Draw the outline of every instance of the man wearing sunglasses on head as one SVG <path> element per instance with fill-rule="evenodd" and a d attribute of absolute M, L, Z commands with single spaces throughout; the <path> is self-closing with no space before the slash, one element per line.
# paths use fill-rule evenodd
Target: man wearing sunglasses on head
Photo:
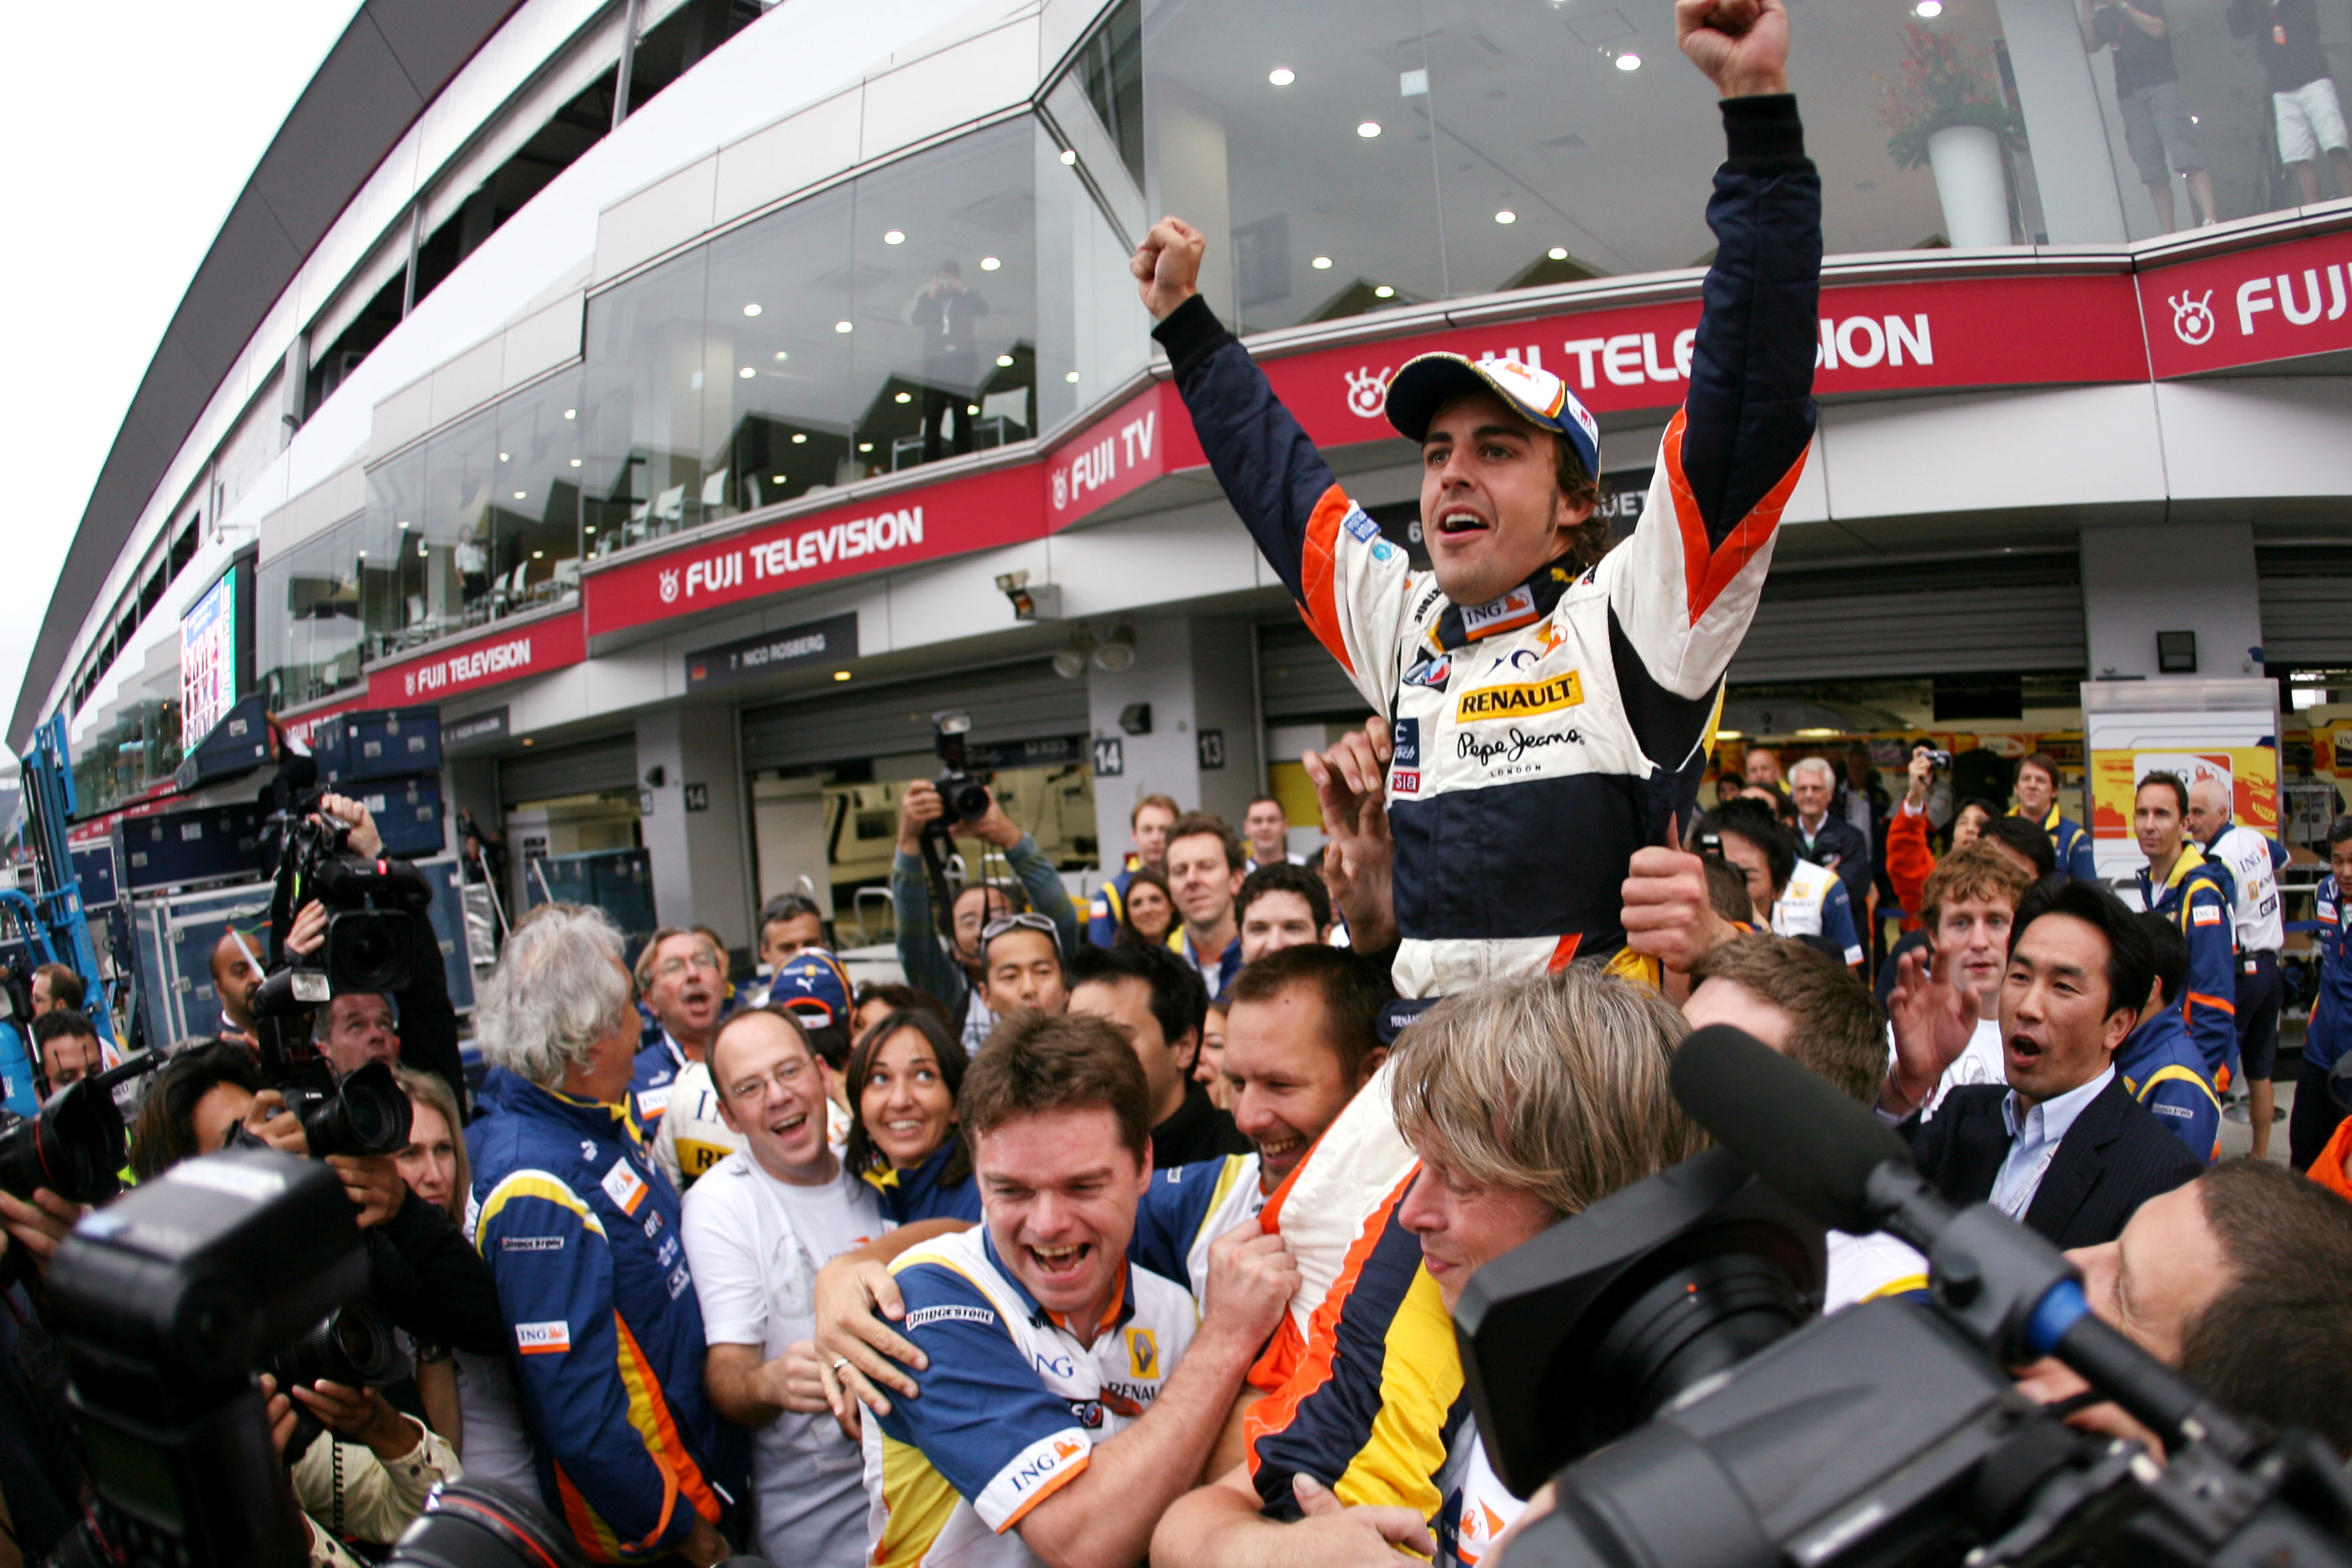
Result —
<path fill-rule="evenodd" d="M 982 959 L 982 996 L 991 1014 L 999 1018 L 1018 1010 L 1034 1009 L 1054 1016 L 1063 1015 L 1068 1004 L 1060 934 L 1054 921 L 1044 914 L 1029 911 L 996 916 L 982 930 L 981 943 Z"/>

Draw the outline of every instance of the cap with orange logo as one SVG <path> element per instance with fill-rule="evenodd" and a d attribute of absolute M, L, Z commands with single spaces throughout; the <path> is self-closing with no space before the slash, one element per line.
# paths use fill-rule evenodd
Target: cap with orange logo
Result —
<path fill-rule="evenodd" d="M 1457 353 L 1435 353 L 1419 355 L 1401 367 L 1389 383 L 1385 412 L 1392 426 L 1410 439 L 1422 442 L 1438 411 L 1448 402 L 1468 392 L 1492 391 L 1529 423 L 1566 437 L 1590 474 L 1599 474 L 1597 422 L 1557 374 L 1511 360 L 1487 358 L 1474 362 Z"/>

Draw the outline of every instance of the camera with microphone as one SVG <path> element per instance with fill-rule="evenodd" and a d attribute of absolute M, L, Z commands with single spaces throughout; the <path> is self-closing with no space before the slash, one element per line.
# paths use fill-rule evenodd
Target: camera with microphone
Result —
<path fill-rule="evenodd" d="M 2352 1484 L 2326 1444 L 2305 1433 L 2274 1434 L 2222 1408 L 2092 1313 L 2076 1273 L 2052 1244 L 1985 1204 L 1954 1211 L 1916 1172 L 1895 1133 L 1822 1079 L 1733 1027 L 1701 1028 L 1675 1052 L 1673 1090 L 1719 1146 L 1602 1201 L 1474 1274 L 1455 1311 L 1469 1399 L 1496 1477 L 1520 1497 L 1551 1480 L 1554 1510 L 1521 1523 L 1507 1568 L 1871 1568 L 1921 1564 L 2352 1564 Z M 1818 1319 L 1829 1231 L 1893 1233 L 1928 1258 L 1932 1293 L 1868 1302 Z M 2163 1439 L 2169 1461 L 2160 1467 L 2139 1445 L 2080 1432 L 2017 1390 L 2005 1369 L 2053 1356 Z"/>

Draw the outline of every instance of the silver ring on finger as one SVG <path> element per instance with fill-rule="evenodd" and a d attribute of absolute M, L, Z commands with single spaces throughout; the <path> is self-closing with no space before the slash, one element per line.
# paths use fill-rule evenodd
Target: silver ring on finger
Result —
<path fill-rule="evenodd" d="M 849 1364 L 849 1358 L 845 1355 L 836 1358 L 831 1364 L 830 1369 L 837 1377 L 844 1367 Z"/>

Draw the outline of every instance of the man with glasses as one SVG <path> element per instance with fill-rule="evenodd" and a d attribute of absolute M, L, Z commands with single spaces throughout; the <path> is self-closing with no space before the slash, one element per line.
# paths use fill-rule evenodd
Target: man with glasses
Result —
<path fill-rule="evenodd" d="M 1017 1010 L 1033 1009 L 1058 1016 L 1067 1009 L 1067 997 L 1059 934 L 1052 919 L 1032 911 L 998 916 L 986 925 L 982 935 L 983 998 L 990 1012 L 998 1018 Z"/>
<path fill-rule="evenodd" d="M 719 1023 L 724 1003 L 725 962 L 704 936 L 682 928 L 664 927 L 655 931 L 637 957 L 634 973 L 638 996 L 661 1027 L 662 1038 L 637 1052 L 628 1103 L 649 1140 L 667 1110 L 678 1073 L 690 1064 L 701 1061 Z"/>
<path fill-rule="evenodd" d="M 703 1381 L 720 1416 L 754 1433 L 751 1482 L 757 1507 L 757 1548 L 766 1558 L 823 1568 L 856 1568 L 866 1555 L 866 1508 L 859 1449 L 829 1418 L 814 1344 L 813 1290 L 817 1269 L 887 1229 L 873 1188 L 845 1173 L 828 1141 L 827 1069 L 797 1024 L 781 1011 L 755 1010 L 731 1017 L 714 1040 L 707 1062 L 720 1114 L 743 1144 L 697 1183 L 684 1205 L 680 1233 L 702 1314 L 707 1351 Z"/>

